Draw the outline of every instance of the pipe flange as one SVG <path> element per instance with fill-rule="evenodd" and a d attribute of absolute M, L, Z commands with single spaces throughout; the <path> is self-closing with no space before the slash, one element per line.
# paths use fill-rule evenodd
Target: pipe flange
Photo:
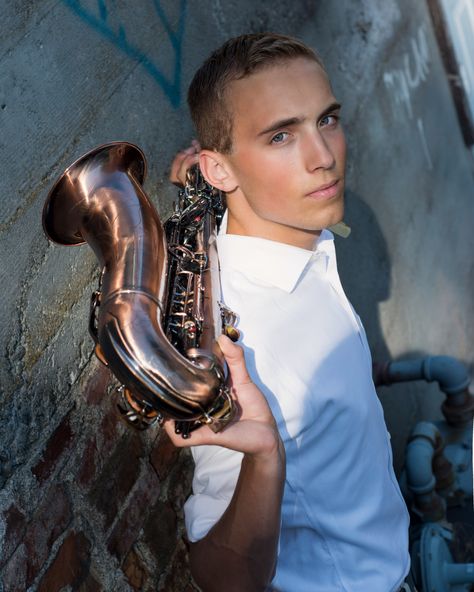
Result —
<path fill-rule="evenodd" d="M 382 386 L 388 386 L 392 384 L 389 372 L 390 362 L 378 362 L 374 361 L 372 365 L 372 374 L 375 387 Z"/>
<path fill-rule="evenodd" d="M 457 426 L 466 424 L 472 420 L 474 416 L 474 396 L 466 390 L 464 402 L 460 405 L 455 406 L 451 404 L 449 398 L 444 401 L 441 406 L 441 410 L 449 425 Z"/>
<path fill-rule="evenodd" d="M 474 582 L 474 563 L 454 563 L 448 544 L 453 540 L 452 532 L 438 524 L 426 524 L 422 530 L 419 549 L 420 566 L 422 589 L 431 592 L 452 592 L 467 588 L 463 585 Z"/>
<path fill-rule="evenodd" d="M 436 522 L 444 519 L 446 515 L 446 502 L 437 493 L 433 492 L 430 501 L 425 503 L 415 500 L 411 508 L 412 512 L 418 516 L 421 520 L 423 522 L 427 523 Z"/>
<path fill-rule="evenodd" d="M 420 554 L 422 585 L 422 589 L 432 592 L 448 592 L 450 589 L 449 583 L 444 580 L 443 568 L 445 563 L 452 563 L 452 557 L 447 544 L 447 541 L 451 540 L 451 533 L 435 524 L 427 524 L 422 531 L 420 543 Z"/>

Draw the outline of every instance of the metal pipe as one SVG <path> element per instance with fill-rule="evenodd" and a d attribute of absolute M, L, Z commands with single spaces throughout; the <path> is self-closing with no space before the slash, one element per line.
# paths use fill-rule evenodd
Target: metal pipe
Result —
<path fill-rule="evenodd" d="M 456 563 L 448 563 L 444 565 L 444 571 L 447 581 L 451 584 L 459 584 L 474 583 L 474 563 L 454 564 Z"/>
<path fill-rule="evenodd" d="M 407 478 L 407 485 L 414 495 L 414 509 L 423 521 L 437 521 L 445 518 L 446 505 L 443 499 L 436 492 L 436 478 L 433 472 L 433 459 L 435 454 L 442 450 L 442 438 L 436 426 L 428 422 L 420 422 L 415 426 L 406 449 L 405 467 Z"/>
<path fill-rule="evenodd" d="M 438 382 L 440 389 L 448 395 L 455 395 L 461 393 L 467 388 L 470 383 L 470 377 L 464 365 L 455 358 L 447 356 L 429 356 L 424 358 L 409 360 L 395 361 L 390 363 L 383 369 L 382 384 L 391 384 L 397 382 L 403 382 L 423 379 L 429 382 L 435 381 Z"/>
<path fill-rule="evenodd" d="M 436 381 L 447 397 L 442 406 L 442 411 L 450 425 L 461 425 L 471 421 L 474 413 L 474 398 L 467 390 L 470 383 L 470 377 L 465 365 L 453 357 L 445 356 L 430 356 L 422 358 L 397 361 L 381 364 L 374 363 L 373 374 L 375 386 L 390 385 L 394 383 L 418 380 L 424 380 L 428 382 Z"/>

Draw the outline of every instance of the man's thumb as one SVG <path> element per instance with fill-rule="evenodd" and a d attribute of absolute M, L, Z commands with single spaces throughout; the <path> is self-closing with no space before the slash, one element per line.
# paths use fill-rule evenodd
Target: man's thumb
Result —
<path fill-rule="evenodd" d="M 242 348 L 234 343 L 225 335 L 220 335 L 217 341 L 223 353 L 228 366 L 233 386 L 235 387 L 242 384 L 246 384 L 252 382 L 247 370 L 245 363 L 244 353 Z"/>

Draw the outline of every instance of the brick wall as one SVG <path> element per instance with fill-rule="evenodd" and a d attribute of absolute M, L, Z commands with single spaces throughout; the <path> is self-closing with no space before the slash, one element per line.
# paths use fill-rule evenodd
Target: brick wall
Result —
<path fill-rule="evenodd" d="M 115 383 L 108 370 L 95 361 L 79 380 L 70 408 L 56 415 L 42 441 L 25 465 L 10 478 L 8 502 L 4 496 L 0 518 L 3 543 L 0 557 L 0 576 L 4 592 L 23 592 L 30 589 L 46 592 L 65 590 L 92 592 L 124 590 L 191 592 L 195 590 L 188 569 L 186 544 L 183 538 L 182 506 L 190 490 L 191 460 L 188 451 L 178 451 L 171 443 L 165 433 L 153 428 L 147 432 L 138 432 L 123 424 L 116 412 L 112 393 Z"/>

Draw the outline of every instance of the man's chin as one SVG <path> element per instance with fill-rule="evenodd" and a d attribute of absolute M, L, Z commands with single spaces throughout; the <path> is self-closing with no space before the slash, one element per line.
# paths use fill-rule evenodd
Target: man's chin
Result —
<path fill-rule="evenodd" d="M 324 222 L 324 228 L 329 228 L 327 227 L 333 226 L 341 222 L 343 222 L 344 218 L 344 204 L 341 199 L 340 205 L 328 214 Z"/>

